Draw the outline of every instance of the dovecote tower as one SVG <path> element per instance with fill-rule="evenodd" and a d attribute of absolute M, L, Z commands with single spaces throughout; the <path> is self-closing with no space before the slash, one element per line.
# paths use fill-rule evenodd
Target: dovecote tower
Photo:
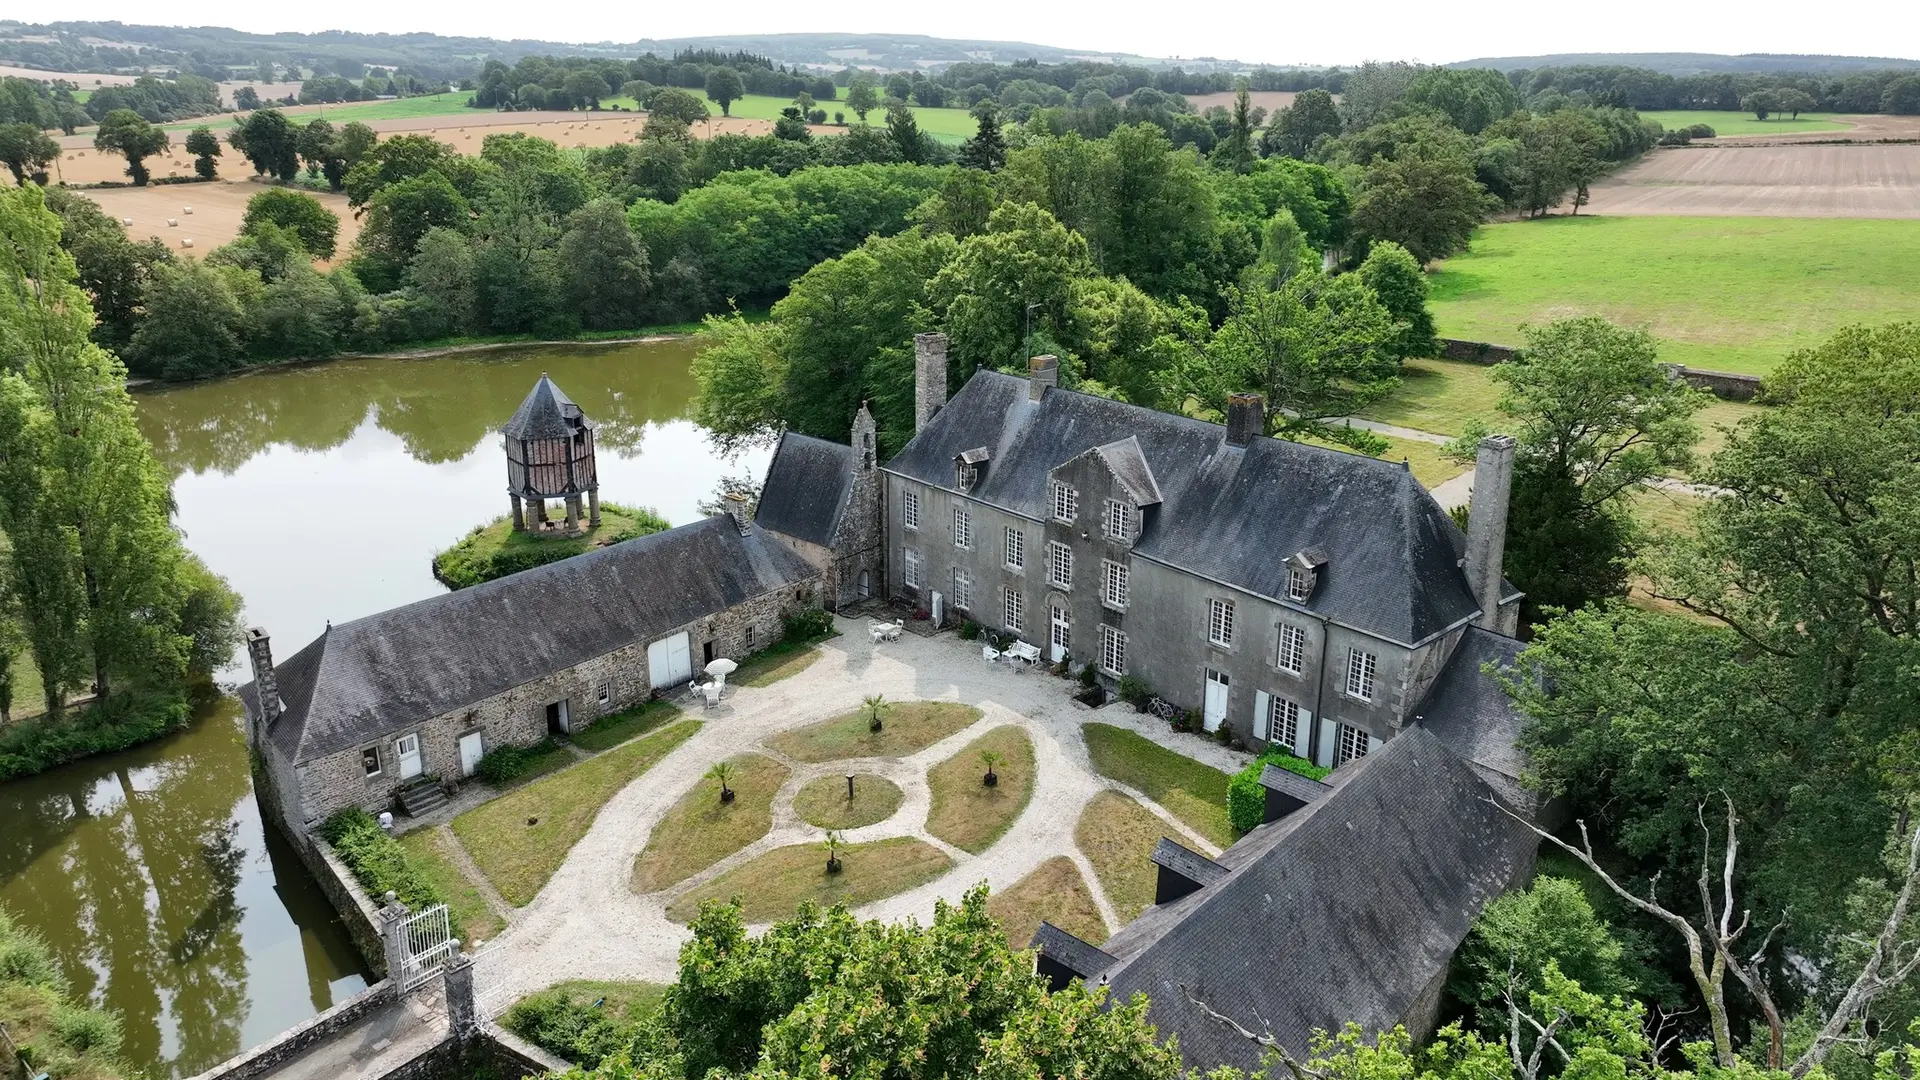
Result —
<path fill-rule="evenodd" d="M 513 527 L 517 531 L 579 531 L 583 494 L 586 501 L 588 527 L 597 527 L 600 521 L 593 424 L 544 372 L 504 428 Z M 563 499 L 567 510 L 564 524 L 547 519 L 546 502 L 550 499 Z"/>

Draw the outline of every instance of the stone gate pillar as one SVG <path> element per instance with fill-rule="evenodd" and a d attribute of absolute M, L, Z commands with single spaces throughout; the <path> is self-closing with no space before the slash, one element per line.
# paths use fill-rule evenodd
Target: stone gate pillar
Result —
<path fill-rule="evenodd" d="M 397 899 L 397 894 L 389 890 L 383 898 L 383 906 L 378 910 L 382 920 L 380 930 L 383 943 L 387 978 L 391 980 L 401 978 L 409 955 L 406 937 L 406 921 L 409 914 L 407 907 Z"/>
<path fill-rule="evenodd" d="M 478 1033 L 480 1024 L 475 995 L 472 955 L 460 950 L 455 942 L 456 950 L 447 962 L 443 970 L 445 997 L 450 1032 L 455 1039 L 463 1041 Z"/>

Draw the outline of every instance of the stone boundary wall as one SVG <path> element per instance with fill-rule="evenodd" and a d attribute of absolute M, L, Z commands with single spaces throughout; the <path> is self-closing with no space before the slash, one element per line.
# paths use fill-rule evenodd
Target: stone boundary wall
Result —
<path fill-rule="evenodd" d="M 468 1077 L 479 1065 L 490 1065 L 505 1075 L 521 1077 L 541 1076 L 551 1072 L 567 1072 L 573 1065 L 528 1043 L 497 1025 L 487 1023 L 482 1025 L 478 1033 L 465 1042 L 448 1038 L 401 1064 L 378 1075 L 374 1080 L 445 1080 Z"/>
<path fill-rule="evenodd" d="M 393 995 L 393 984 L 383 979 L 351 998 L 287 1030 L 269 1042 L 253 1048 L 195 1076 L 190 1080 L 248 1080 L 270 1074 L 314 1046 L 326 1041 L 361 1022 L 368 1014 L 386 1005 Z"/>
<path fill-rule="evenodd" d="M 352 941 L 371 971 L 383 978 L 387 975 L 385 949 L 376 906 L 360 885 L 353 872 L 318 834 L 308 834 L 295 839 L 293 845 L 323 893 L 340 917 Z"/>
<path fill-rule="evenodd" d="M 1762 385 L 1761 376 L 1697 369 L 1677 364 L 1664 365 L 1672 375 L 1723 400 L 1742 402 L 1750 401 L 1759 395 Z M 1460 339 L 1441 338 L 1441 359 L 1490 366 L 1504 362 L 1519 354 L 1518 347 Z"/>

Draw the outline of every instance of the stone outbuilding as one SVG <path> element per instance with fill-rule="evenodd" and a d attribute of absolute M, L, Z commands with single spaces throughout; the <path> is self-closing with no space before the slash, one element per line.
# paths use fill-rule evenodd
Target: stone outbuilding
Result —
<path fill-rule="evenodd" d="M 767 471 L 754 522 L 825 572 L 824 604 L 834 609 L 866 599 L 884 583 L 884 538 L 875 422 L 864 402 L 853 420 L 850 443 L 845 445 L 789 431 L 783 434 Z"/>

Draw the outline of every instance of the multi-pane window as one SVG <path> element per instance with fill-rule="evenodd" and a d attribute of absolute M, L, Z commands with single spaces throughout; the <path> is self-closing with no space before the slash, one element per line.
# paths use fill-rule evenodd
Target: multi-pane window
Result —
<path fill-rule="evenodd" d="M 1210 598 L 1209 605 L 1208 636 L 1211 644 L 1225 648 L 1231 648 L 1233 637 L 1234 604 L 1230 601 Z"/>
<path fill-rule="evenodd" d="M 1347 724 L 1341 724 L 1339 730 L 1336 764 L 1342 764 L 1367 755 L 1369 745 L 1369 737 L 1363 730 Z"/>
<path fill-rule="evenodd" d="M 969 568 L 955 565 L 952 570 L 952 582 L 953 604 L 957 609 L 971 609 L 971 597 L 972 577 Z"/>
<path fill-rule="evenodd" d="M 1010 632 L 1019 634 L 1023 629 L 1023 597 L 1017 589 L 1006 587 L 1003 591 L 1004 617 L 1004 628 Z"/>
<path fill-rule="evenodd" d="M 1300 709 L 1296 702 L 1279 696 L 1270 698 L 1268 732 L 1271 743 L 1291 748 L 1298 745 Z"/>
<path fill-rule="evenodd" d="M 1012 569 L 1022 569 L 1024 565 L 1024 534 L 1016 527 L 1008 526 L 1005 530 L 1005 565 Z"/>
<path fill-rule="evenodd" d="M 1126 565 L 1103 559 L 1102 568 L 1102 601 L 1111 606 L 1124 608 L 1128 602 L 1129 571 Z"/>
<path fill-rule="evenodd" d="M 1289 569 L 1287 590 L 1289 599 L 1296 601 L 1305 601 L 1311 593 L 1312 587 L 1312 579 L 1309 573 L 1298 569 Z"/>
<path fill-rule="evenodd" d="M 902 506 L 904 527 L 910 529 L 917 529 L 920 523 L 919 504 L 919 497 L 917 491 L 909 489 L 903 492 Z"/>
<path fill-rule="evenodd" d="M 1103 624 L 1100 628 L 1101 634 L 1101 669 L 1111 675 L 1118 676 L 1125 674 L 1126 644 L 1126 636 L 1124 632 Z"/>
<path fill-rule="evenodd" d="M 597 688 L 597 700 L 600 705 L 605 706 L 610 702 L 612 691 L 612 681 L 602 681 Z M 748 652 L 753 649 L 753 626 L 746 627 Z"/>
<path fill-rule="evenodd" d="M 1071 588 L 1073 569 L 1073 552 L 1067 545 L 1059 542 L 1051 542 L 1048 546 L 1048 580 L 1051 585 L 1066 589 Z"/>
<path fill-rule="evenodd" d="M 1073 522 L 1077 513 L 1077 490 L 1068 485 L 1055 482 L 1053 486 L 1053 515 L 1056 520 L 1063 522 Z"/>
<path fill-rule="evenodd" d="M 953 507 L 953 542 L 956 547 L 970 550 L 973 544 L 970 513 L 965 507 Z"/>
<path fill-rule="evenodd" d="M 381 774 L 382 769 L 378 747 L 367 747 L 362 752 L 362 761 L 364 774 L 368 777 L 374 777 Z"/>
<path fill-rule="evenodd" d="M 1120 500 L 1106 499 L 1105 534 L 1109 539 L 1126 542 L 1131 540 L 1131 527 L 1132 505 Z"/>
<path fill-rule="evenodd" d="M 1377 655 L 1356 649 L 1349 649 L 1345 691 L 1349 696 L 1368 701 L 1373 699 L 1375 677 L 1377 665 Z"/>
<path fill-rule="evenodd" d="M 910 588 L 919 588 L 922 583 L 921 560 L 919 550 L 912 548 L 905 548 L 903 577 L 905 585 Z"/>
<path fill-rule="evenodd" d="M 1276 664 L 1281 670 L 1297 675 L 1302 674 L 1306 634 L 1304 628 L 1288 623 L 1281 623 Z"/>
<path fill-rule="evenodd" d="M 754 625 L 750 624 L 745 627 L 745 634 L 744 632 L 746 651 L 751 652 L 757 648 L 757 629 Z"/>

